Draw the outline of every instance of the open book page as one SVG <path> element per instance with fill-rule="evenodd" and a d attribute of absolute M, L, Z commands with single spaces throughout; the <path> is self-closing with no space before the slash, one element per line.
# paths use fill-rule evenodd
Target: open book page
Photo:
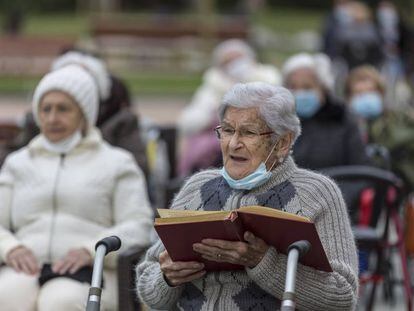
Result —
<path fill-rule="evenodd" d="M 168 224 L 179 223 L 188 223 L 201 222 L 216 221 L 229 219 L 232 220 L 231 218 L 232 211 L 224 211 L 214 212 L 202 213 L 195 211 L 183 211 L 186 212 L 191 212 L 189 213 L 175 213 L 169 214 L 169 217 L 157 218 L 155 220 L 156 225 Z"/>
<path fill-rule="evenodd" d="M 287 219 L 306 222 L 312 222 L 309 218 L 302 216 L 297 215 L 279 210 L 272 208 L 265 207 L 261 206 L 243 206 L 236 210 L 240 212 L 255 214 L 266 216 L 283 219 Z"/>
<path fill-rule="evenodd" d="M 155 222 L 156 224 L 171 223 L 197 222 L 217 220 L 222 220 L 227 217 L 232 218 L 235 216 L 231 217 L 232 212 L 239 212 L 248 213 L 266 216 L 283 219 L 287 219 L 306 222 L 311 222 L 308 218 L 271 208 L 260 206 L 244 206 L 240 208 L 233 211 L 204 211 L 182 210 L 157 209 L 159 214 L 161 218 L 156 218 Z"/>
<path fill-rule="evenodd" d="M 202 211 L 186 210 L 182 210 L 164 209 L 157 209 L 158 212 L 161 218 L 178 217 L 196 216 L 209 214 L 216 213 L 218 212 L 216 211 Z"/>

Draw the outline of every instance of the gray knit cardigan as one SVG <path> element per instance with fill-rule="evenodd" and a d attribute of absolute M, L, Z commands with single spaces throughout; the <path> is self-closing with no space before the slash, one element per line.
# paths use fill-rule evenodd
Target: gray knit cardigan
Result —
<path fill-rule="evenodd" d="M 241 206 L 256 205 L 271 207 L 310 218 L 315 224 L 333 271 L 331 273 L 319 271 L 300 264 L 298 266 L 296 289 L 297 297 L 296 301 L 298 310 L 355 310 L 358 293 L 358 266 L 356 249 L 345 204 L 340 191 L 335 183 L 325 176 L 298 168 L 290 157 L 275 169 L 270 180 L 263 185 L 250 191 L 235 190 L 229 187 L 218 170 L 207 170 L 196 174 L 188 180 L 176 197 L 172 205 L 173 209 L 204 210 L 232 210 Z M 148 251 L 144 260 L 137 268 L 137 290 L 139 296 L 145 304 L 154 309 L 184 310 L 276 310 L 280 307 L 285 281 L 287 257 L 271 246 L 261 261 L 255 268 L 235 271 L 209 272 L 201 279 L 175 287 L 170 287 L 164 279 L 158 261 L 158 256 L 165 249 L 159 239 Z"/>

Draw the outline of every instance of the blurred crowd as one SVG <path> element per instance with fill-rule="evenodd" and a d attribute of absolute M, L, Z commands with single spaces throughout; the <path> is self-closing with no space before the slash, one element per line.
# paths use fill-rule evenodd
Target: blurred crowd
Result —
<path fill-rule="evenodd" d="M 380 1 L 373 9 L 360 1 L 336 0 L 331 13 L 326 19 L 323 29 L 321 50 L 317 53 L 300 53 L 289 57 L 279 70 L 274 64 L 261 64 L 253 47 L 243 40 L 231 39 L 217 45 L 211 56 L 211 67 L 206 70 L 200 85 L 177 121 L 175 139 L 163 140 L 161 127 L 143 119 L 131 110 L 131 99 L 128 89 L 122 80 L 109 71 L 105 63 L 96 56 L 76 49 L 64 51 L 53 63 L 49 73 L 60 73 L 65 69 L 75 67 L 86 72 L 91 77 L 97 92 L 96 123 L 92 117 L 89 125 L 97 130 L 108 144 L 126 150 L 132 154 L 134 163 L 129 174 L 143 176 L 143 183 L 138 182 L 141 199 L 145 201 L 141 213 L 149 222 L 151 216 L 147 207 L 168 207 L 172 196 L 167 193 L 176 191 L 187 177 L 200 170 L 223 165 L 219 141 L 214 130 L 219 124 L 218 109 L 223 96 L 234 84 L 258 81 L 283 86 L 290 90 L 295 98 L 297 114 L 301 122 L 302 132 L 290 152 L 299 167 L 315 170 L 342 165 L 373 165 L 392 170 L 403 179 L 408 190 L 412 191 L 414 184 L 414 102 L 413 98 L 414 76 L 414 37 L 412 25 L 408 24 L 392 1 Z M 14 140 L 2 145 L 0 152 L 0 166 L 6 158 L 16 156 L 22 148 L 29 148 L 42 134 L 36 109 L 26 114 L 21 132 Z M 132 161 L 115 153 L 103 162 L 106 166 L 101 170 L 112 170 L 113 161 Z M 114 219 L 120 224 L 126 225 L 130 216 L 139 214 L 131 210 L 131 214 L 124 216 L 121 211 Z M 2 248 L 0 235 L 0 254 L 7 259 L 7 253 L 19 244 L 7 245 Z M 168 153 L 168 144 L 176 144 L 177 154 Z M 126 188 L 120 192 L 126 196 L 139 189 Z M 82 99 L 75 98 L 84 112 L 91 108 L 83 106 Z M 116 191 L 125 186 L 121 184 L 105 191 Z M 2 174 L 6 174 L 11 168 L 5 164 Z M 0 186 L 7 183 L 8 179 L 4 177 L 0 181 Z M 23 225 L 25 221 L 21 220 L 11 230 Z M 0 269 L 0 286 L 5 272 Z M 142 245 L 150 242 L 147 233 Z M 105 224 L 108 229 L 114 224 Z M 52 91 L 57 87 L 49 86 Z M 142 186 L 145 182 L 149 187 Z"/>

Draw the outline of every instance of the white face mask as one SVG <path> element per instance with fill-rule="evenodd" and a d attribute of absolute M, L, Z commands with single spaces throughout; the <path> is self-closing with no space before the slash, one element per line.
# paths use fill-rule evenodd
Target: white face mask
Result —
<path fill-rule="evenodd" d="M 225 66 L 225 71 L 233 80 L 243 82 L 243 81 L 247 81 L 249 77 L 249 75 L 251 75 L 254 68 L 254 63 L 250 58 L 244 57 L 240 57 L 232 61 Z"/>
<path fill-rule="evenodd" d="M 392 26 L 397 24 L 399 20 L 398 14 L 397 13 L 394 9 L 390 8 L 380 8 L 377 13 L 377 17 L 380 23 L 386 26 Z"/>
<path fill-rule="evenodd" d="M 65 154 L 69 152 L 73 149 L 79 144 L 82 139 L 82 137 L 81 130 L 77 130 L 76 132 L 67 138 L 57 142 L 52 142 L 49 140 L 43 135 L 42 136 L 41 141 L 45 149 L 52 152 L 61 154 Z"/>

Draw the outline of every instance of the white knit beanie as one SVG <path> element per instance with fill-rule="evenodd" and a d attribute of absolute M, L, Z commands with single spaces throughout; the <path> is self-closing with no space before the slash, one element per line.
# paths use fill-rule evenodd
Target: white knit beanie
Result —
<path fill-rule="evenodd" d="M 255 60 L 256 56 L 254 51 L 245 41 L 238 39 L 231 39 L 224 41 L 217 45 L 213 51 L 212 56 L 213 66 L 221 66 L 227 59 L 230 54 L 237 52 L 251 60 Z"/>
<path fill-rule="evenodd" d="M 51 69 L 52 71 L 58 69 L 62 68 L 66 66 L 75 64 L 80 66 L 87 70 L 91 74 L 97 85 L 99 93 L 100 100 L 107 100 L 110 94 L 111 82 L 110 76 L 106 66 L 104 62 L 97 58 L 93 56 L 79 52 L 75 51 L 70 51 L 57 58 L 53 63 Z"/>
<path fill-rule="evenodd" d="M 283 80 L 285 84 L 288 77 L 291 73 L 299 69 L 304 68 L 308 68 L 314 71 L 317 77 L 322 84 L 327 90 L 331 90 L 333 86 L 334 82 L 334 78 L 332 72 L 330 59 L 326 55 L 321 53 L 313 55 L 306 53 L 299 53 L 289 58 L 284 64 L 282 71 Z"/>
<path fill-rule="evenodd" d="M 61 91 L 72 97 L 80 107 L 89 126 L 95 125 L 97 119 L 98 109 L 98 91 L 95 82 L 89 73 L 81 67 L 77 65 L 69 65 L 59 69 L 58 69 L 47 74 L 41 79 L 35 90 L 32 103 L 32 110 L 36 123 L 39 125 L 38 109 L 40 102 L 45 94 L 51 91 Z"/>

